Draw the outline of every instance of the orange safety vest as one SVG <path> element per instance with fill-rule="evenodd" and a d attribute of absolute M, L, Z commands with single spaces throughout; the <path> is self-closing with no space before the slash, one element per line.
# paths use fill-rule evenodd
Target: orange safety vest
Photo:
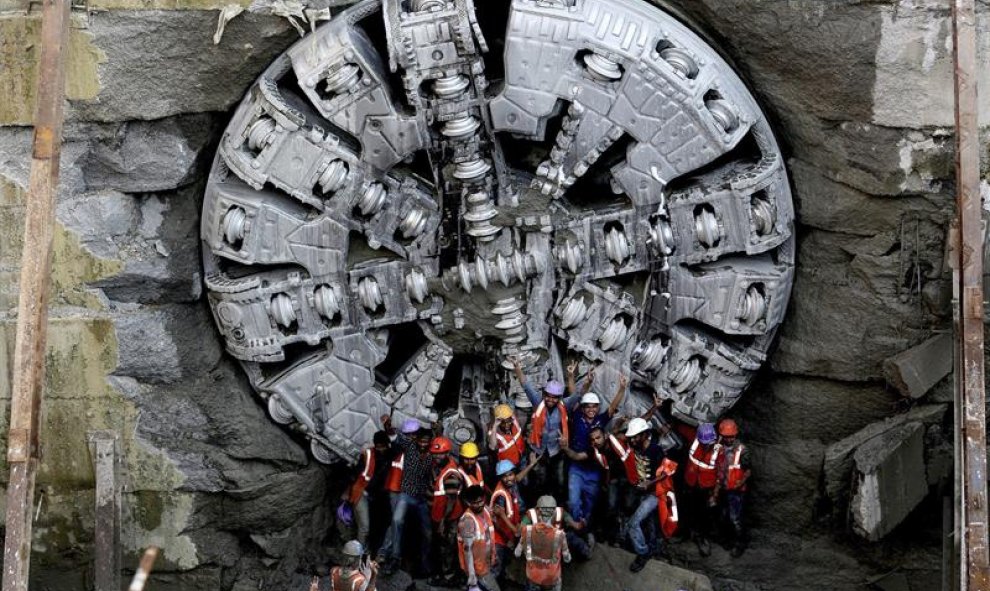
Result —
<path fill-rule="evenodd" d="M 547 412 L 545 402 L 541 401 L 532 416 L 532 429 L 530 433 L 529 440 L 530 445 L 534 448 L 538 448 L 541 446 L 543 434 L 546 426 Z M 568 416 L 567 412 L 562 402 L 558 402 L 557 408 L 560 413 L 561 427 L 561 436 L 564 441 L 569 441 Z"/>
<path fill-rule="evenodd" d="M 657 481 L 655 487 L 655 494 L 658 500 L 658 514 L 660 525 L 664 538 L 669 539 L 673 536 L 677 529 L 678 525 L 678 512 L 676 496 L 674 490 L 674 485 L 673 478 L 669 476 Z M 656 475 L 658 479 L 662 470 L 658 469 Z"/>
<path fill-rule="evenodd" d="M 473 563 L 476 576 L 483 576 L 489 573 L 491 566 L 494 561 L 495 547 L 493 542 L 494 536 L 494 530 L 491 515 L 485 507 L 480 514 L 476 514 L 471 510 L 466 511 L 460 519 L 461 523 L 467 519 L 473 520 L 475 534 L 472 552 Z M 461 537 L 460 528 L 458 526 L 457 542 L 459 562 L 463 571 L 467 574 L 465 540 Z"/>
<path fill-rule="evenodd" d="M 561 580 L 562 552 L 565 543 L 565 534 L 562 530 L 544 523 L 538 523 L 533 525 L 526 525 L 522 533 L 526 563 L 526 576 L 531 583 L 543 587 L 551 587 L 557 585 Z"/>
<path fill-rule="evenodd" d="M 745 472 L 741 465 L 741 458 L 744 448 L 743 444 L 738 444 L 735 448 L 731 455 L 731 460 L 727 468 L 725 489 L 729 491 L 742 491 L 746 489 Z"/>
<path fill-rule="evenodd" d="M 684 475 L 685 483 L 689 486 L 704 489 L 711 489 L 715 487 L 717 478 L 716 464 L 721 446 L 715 443 L 710 449 L 704 450 L 696 439 L 692 444 L 688 456 L 689 462 L 685 469 Z"/>
<path fill-rule="evenodd" d="M 352 504 L 356 504 L 361 498 L 368 485 L 372 479 L 375 469 L 375 452 L 371 447 L 362 451 L 363 461 L 363 469 L 361 473 L 352 484 L 348 500 Z"/>
<path fill-rule="evenodd" d="M 451 475 L 456 475 L 459 480 L 464 481 L 464 475 L 457 464 L 451 459 L 444 467 L 435 481 L 431 511 L 431 517 L 433 521 L 438 523 L 443 520 L 447 510 L 447 495 L 444 485 L 444 481 Z M 454 501 L 455 505 L 449 517 L 450 520 L 456 520 L 462 515 L 464 510 L 463 506 L 458 499 Z"/>
<path fill-rule="evenodd" d="M 343 572 L 343 568 L 338 566 L 333 568 L 331 572 L 331 587 L 332 591 L 362 591 L 366 581 L 364 574 L 357 570 L 353 570 L 350 575 L 344 577 Z"/>
<path fill-rule="evenodd" d="M 480 465 L 476 464 L 475 467 L 474 474 L 471 474 L 465 471 L 464 467 L 458 467 L 458 470 L 465 484 L 464 488 L 476 485 L 484 487 L 485 485 L 483 474 L 481 470 Z"/>
<path fill-rule="evenodd" d="M 609 435 L 608 440 L 611 447 L 623 465 L 627 480 L 633 486 L 637 485 L 639 481 L 639 476 L 636 464 L 635 454 L 632 449 L 619 440 L 613 435 Z"/>
<path fill-rule="evenodd" d="M 564 519 L 564 512 L 562 507 L 556 507 L 554 516 L 551 523 L 552 526 L 558 529 L 563 529 Z M 527 511 L 527 515 L 532 525 L 533 524 L 540 523 L 538 516 L 538 510 L 534 508 Z"/>
<path fill-rule="evenodd" d="M 496 486 L 489 503 L 489 508 L 492 512 L 496 504 L 496 500 L 500 498 L 504 500 L 506 516 L 513 525 L 518 526 L 521 522 L 522 517 L 521 512 L 521 507 L 515 495 L 500 481 Z M 504 546 L 509 545 L 515 538 L 515 532 L 507 528 L 500 521 L 496 524 L 495 533 L 495 543 Z"/>
<path fill-rule="evenodd" d="M 401 492 L 401 484 L 404 467 L 404 454 L 402 452 L 392 460 L 385 481 L 385 490 L 396 493 Z"/>
<path fill-rule="evenodd" d="M 514 463 L 517 467 L 520 465 L 525 449 L 525 441 L 522 436 L 522 431 L 516 419 L 513 416 L 509 436 L 503 435 L 496 427 L 495 436 L 497 443 L 497 461 L 508 460 Z"/>

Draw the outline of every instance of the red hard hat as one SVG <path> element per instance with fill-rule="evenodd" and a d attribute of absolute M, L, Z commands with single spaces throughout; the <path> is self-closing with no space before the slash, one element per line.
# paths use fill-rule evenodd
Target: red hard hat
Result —
<path fill-rule="evenodd" d="M 453 448 L 452 442 L 448 438 L 440 436 L 442 437 L 436 437 L 431 441 L 430 448 L 430 453 L 438 454 L 451 452 Z"/>
<path fill-rule="evenodd" d="M 718 429 L 719 435 L 726 437 L 734 437 L 738 435 L 738 425 L 733 419 L 725 418 L 719 424 Z"/>

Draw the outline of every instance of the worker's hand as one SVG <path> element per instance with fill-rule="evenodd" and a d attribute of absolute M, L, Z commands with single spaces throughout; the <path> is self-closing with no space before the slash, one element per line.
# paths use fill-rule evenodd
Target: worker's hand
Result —
<path fill-rule="evenodd" d="M 583 531 L 586 527 L 586 523 L 584 519 L 580 519 L 582 520 L 576 521 L 574 522 L 574 526 L 573 526 L 575 531 Z"/>
<path fill-rule="evenodd" d="M 620 372 L 618 383 L 619 388 L 624 390 L 627 387 L 628 383 L 628 378 L 625 374 L 621 373 Z"/>
<path fill-rule="evenodd" d="M 509 358 L 509 362 L 510 361 L 515 371 L 521 371 L 521 367 L 520 358 L 514 355 Z"/>
<path fill-rule="evenodd" d="M 568 552 L 563 554 L 563 559 L 565 563 L 570 563 L 571 561 L 571 554 Z"/>
<path fill-rule="evenodd" d="M 520 542 L 515 548 L 513 552 L 514 556 L 517 557 L 521 557 L 523 549 L 522 545 Z"/>
<path fill-rule="evenodd" d="M 567 367 L 567 373 L 569 377 L 574 377 L 578 368 L 578 360 L 572 360 Z"/>
<path fill-rule="evenodd" d="M 380 418 L 381 423 L 384 430 L 388 430 L 391 425 L 391 418 L 388 414 L 383 414 Z"/>
<path fill-rule="evenodd" d="M 319 578 L 315 576 L 311 578 L 311 580 L 309 591 L 318 591 L 319 583 Z"/>
<path fill-rule="evenodd" d="M 595 376 L 596 366 L 592 365 L 585 377 L 585 383 L 589 385 L 594 382 Z"/>
<path fill-rule="evenodd" d="M 642 491 L 648 490 L 649 482 L 645 481 L 641 481 L 636 484 L 636 488 Z"/>
<path fill-rule="evenodd" d="M 373 576 L 377 575 L 379 571 L 379 566 L 377 562 L 372 560 L 369 563 L 370 570 L 372 575 Z"/>

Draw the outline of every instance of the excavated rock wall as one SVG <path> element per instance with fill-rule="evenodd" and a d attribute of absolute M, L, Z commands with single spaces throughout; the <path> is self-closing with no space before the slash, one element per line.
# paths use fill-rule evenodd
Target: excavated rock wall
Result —
<path fill-rule="evenodd" d="M 87 430 L 112 429 L 120 434 L 125 463 L 124 522 L 125 563 L 133 564 L 140 547 L 153 543 L 163 546 L 156 589 L 272 589 L 319 561 L 337 481 L 267 417 L 235 364 L 223 353 L 201 293 L 198 218 L 204 171 L 231 108 L 265 66 L 299 36 L 285 20 L 246 13 L 230 22 L 219 46 L 211 42 L 221 0 L 89 0 L 88 11 L 74 14 L 69 53 L 68 106 L 55 239 L 52 307 L 34 566 L 34 588 L 84 589 L 90 576 L 93 529 L 93 470 L 85 442 Z M 933 494 L 909 520 L 922 531 L 873 545 L 854 540 L 823 483 L 825 448 L 903 409 L 896 394 L 882 382 L 882 361 L 950 327 L 950 284 L 943 253 L 953 197 L 951 30 L 946 3 L 932 0 L 661 0 L 701 28 L 734 61 L 770 114 L 788 157 L 799 223 L 797 276 L 790 311 L 769 367 L 736 411 L 756 461 L 750 519 L 755 527 L 753 549 L 737 561 L 719 553 L 704 564 L 684 545 L 674 552 L 680 562 L 711 574 L 718 589 L 855 589 L 869 576 L 899 568 L 911 572 L 912 589 L 931 588 L 938 582 L 940 502 Z M 0 0 L 0 376 L 10 376 L 40 14 L 24 0 Z M 980 0 L 983 122 L 990 122 L 990 3 Z M 947 400 L 951 386 L 944 381 L 920 402 Z M 9 400 L 9 379 L 0 379 L 0 399 Z M 0 479 L 8 473 L 0 457 Z"/>

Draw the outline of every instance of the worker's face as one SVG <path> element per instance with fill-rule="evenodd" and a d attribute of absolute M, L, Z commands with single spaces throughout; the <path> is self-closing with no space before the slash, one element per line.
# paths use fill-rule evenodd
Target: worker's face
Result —
<path fill-rule="evenodd" d="M 472 470 L 476 467 L 477 463 L 477 458 L 461 458 L 461 465 L 468 470 Z"/>
<path fill-rule="evenodd" d="M 470 510 L 475 513 L 481 513 L 485 505 L 485 501 L 484 496 L 478 499 L 467 503 Z"/>
<path fill-rule="evenodd" d="M 418 436 L 416 439 L 416 444 L 419 450 L 423 452 L 428 451 L 430 443 L 430 435 L 425 435 L 423 436 Z"/>
<path fill-rule="evenodd" d="M 729 446 L 733 445 L 737 437 L 733 436 L 721 436 L 722 443 L 727 446 Z"/>
<path fill-rule="evenodd" d="M 580 406 L 583 414 L 587 419 L 592 420 L 599 414 L 600 404 L 584 404 Z"/>
<path fill-rule="evenodd" d="M 375 449 L 379 454 L 383 454 L 388 451 L 389 447 L 387 444 L 379 443 L 377 443 L 373 445 Z"/>
<path fill-rule="evenodd" d="M 447 458 L 447 454 L 440 454 L 434 453 L 436 454 L 431 454 L 433 466 L 440 466 L 446 463 Z"/>
<path fill-rule="evenodd" d="M 509 488 L 513 487 L 516 483 L 516 475 L 514 471 L 511 471 L 501 476 L 501 479 L 504 485 Z"/>
<path fill-rule="evenodd" d="M 600 450 L 604 448 L 606 440 L 603 432 L 599 430 L 591 431 L 590 438 L 590 442 L 593 447 Z"/>
<path fill-rule="evenodd" d="M 512 418 L 511 417 L 499 420 L 498 425 L 499 430 L 505 433 L 510 432 L 512 427 Z"/>
<path fill-rule="evenodd" d="M 545 394 L 544 399 L 545 404 L 547 408 L 555 408 L 560 400 L 560 397 L 554 396 L 549 394 Z"/>
<path fill-rule="evenodd" d="M 649 431 L 635 435 L 630 438 L 630 444 L 634 447 L 641 449 L 645 449 L 649 441 Z"/>

